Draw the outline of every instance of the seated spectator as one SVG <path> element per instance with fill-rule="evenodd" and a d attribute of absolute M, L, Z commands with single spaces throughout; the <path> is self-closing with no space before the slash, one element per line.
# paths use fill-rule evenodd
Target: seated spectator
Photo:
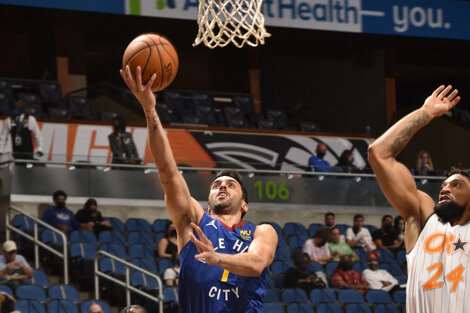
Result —
<path fill-rule="evenodd" d="M 332 228 L 336 227 L 335 218 L 335 214 L 332 212 L 326 212 L 324 216 L 324 222 L 326 227 L 331 230 Z"/>
<path fill-rule="evenodd" d="M 0 292 L 0 313 L 22 313 L 14 310 L 14 308 L 16 301 L 14 297 L 4 292 Z"/>
<path fill-rule="evenodd" d="M 425 176 L 428 175 L 435 175 L 433 163 L 430 155 L 428 151 L 424 150 L 420 150 L 418 154 L 415 175 L 421 175 Z"/>
<path fill-rule="evenodd" d="M 306 253 L 310 258 L 311 261 L 314 261 L 324 265 L 331 260 L 331 258 L 328 246 L 329 234 L 329 229 L 326 227 L 322 227 L 317 229 L 315 234 L 313 238 L 309 239 L 304 243 L 303 247 L 302 252 Z"/>
<path fill-rule="evenodd" d="M 308 254 L 304 253 L 301 253 L 296 256 L 295 261 L 295 268 L 289 268 L 285 274 L 284 287 L 289 288 L 301 288 L 305 290 L 307 294 L 310 294 L 311 290 L 318 288 L 323 288 L 327 287 L 327 282 L 325 274 L 322 272 L 313 272 L 308 270 L 310 263 L 310 258 Z"/>
<path fill-rule="evenodd" d="M 56 228 L 66 233 L 68 233 L 74 230 L 79 229 L 81 225 L 77 221 L 73 212 L 66 207 L 66 202 L 67 196 L 65 192 L 61 190 L 57 190 L 53 195 L 54 206 L 50 206 L 45 212 L 42 218 L 43 221 Z M 81 226 L 86 227 L 86 224 Z"/>
<path fill-rule="evenodd" d="M 174 250 L 172 254 L 172 258 L 171 258 L 173 265 L 173 267 L 168 268 L 164 271 L 163 276 L 164 282 L 166 286 L 176 286 L 178 285 L 178 281 L 180 270 L 180 261 L 177 250 Z"/>
<path fill-rule="evenodd" d="M 394 234 L 399 242 L 399 244 L 400 244 L 398 249 L 403 249 L 405 248 L 404 244 L 405 238 L 405 223 L 404 219 L 400 216 L 399 215 L 395 217 L 394 222 Z"/>
<path fill-rule="evenodd" d="M 362 249 L 366 251 L 371 251 L 376 249 L 376 247 L 372 240 L 371 234 L 367 228 L 363 227 L 364 223 L 364 216 L 361 214 L 356 214 L 353 219 L 353 227 L 346 230 L 346 241 L 351 248 L 358 248 Z"/>
<path fill-rule="evenodd" d="M 89 313 L 104 313 L 102 307 L 97 303 L 93 303 L 89 308 Z"/>
<path fill-rule="evenodd" d="M 395 250 L 399 248 L 400 244 L 398 240 L 396 235 L 393 230 L 393 217 L 390 215 L 383 215 L 382 221 L 381 228 L 374 232 L 372 235 L 373 240 L 377 248 L 382 249 Z"/>
<path fill-rule="evenodd" d="M 369 285 L 370 289 L 376 289 L 383 290 L 389 292 L 397 286 L 398 286 L 398 280 L 385 270 L 379 268 L 379 261 L 378 263 L 379 253 L 377 252 L 369 253 L 367 257 L 369 268 L 364 270 L 363 275 Z"/>
<path fill-rule="evenodd" d="M 26 278 L 31 278 L 33 275 L 33 269 L 29 265 L 26 260 L 23 256 L 17 253 L 17 244 L 13 241 L 9 240 L 4 242 L 3 247 L 3 255 L 0 256 L 0 282 L 9 285 L 14 290 L 20 283 L 20 281 Z"/>
<path fill-rule="evenodd" d="M 102 231 L 107 230 L 111 230 L 112 228 L 111 224 L 103 218 L 101 213 L 97 209 L 97 200 L 90 198 L 86 202 L 83 208 L 79 210 L 76 214 L 76 218 L 78 222 L 82 225 L 82 229 L 85 229 L 95 233 L 97 235 Z"/>
<path fill-rule="evenodd" d="M 124 121 L 121 117 L 117 117 L 113 119 L 113 132 L 108 136 L 109 144 L 111 148 L 113 156 L 112 157 L 112 163 L 127 164 L 141 164 L 141 159 L 140 159 L 133 139 L 132 134 L 126 131 L 126 126 Z"/>
<path fill-rule="evenodd" d="M 316 155 L 312 155 L 309 159 L 308 161 L 308 165 L 311 171 L 320 172 L 331 172 L 332 168 L 329 162 L 323 159 L 327 152 L 327 147 L 325 143 L 321 142 L 320 141 L 317 145 L 316 150 Z"/>
<path fill-rule="evenodd" d="M 177 236 L 176 229 L 173 223 L 169 222 L 165 229 L 165 237 L 161 239 L 158 245 L 158 257 L 171 259 L 173 252 L 178 250 L 177 243 Z"/>
<path fill-rule="evenodd" d="M 335 165 L 334 170 L 337 171 L 347 173 L 361 173 L 362 171 L 354 165 L 354 161 L 353 150 L 348 150 L 348 149 L 343 151 L 339 159 L 337 164 Z"/>
<path fill-rule="evenodd" d="M 328 247 L 333 261 L 339 261 L 341 256 L 346 255 L 351 256 L 353 261 L 357 261 L 358 257 L 355 252 L 353 252 L 350 246 L 346 243 L 341 243 L 340 241 L 341 233 L 340 235 L 340 230 L 336 227 L 330 230 L 330 240 L 328 243 Z"/>
<path fill-rule="evenodd" d="M 368 283 L 361 274 L 357 271 L 353 270 L 353 263 L 351 257 L 347 255 L 345 255 L 340 258 L 337 269 L 333 272 L 332 277 L 332 283 L 333 287 L 341 289 L 356 289 L 363 294 L 367 292 L 368 288 Z"/>
<path fill-rule="evenodd" d="M 120 313 L 147 313 L 146 309 L 143 307 L 139 305 L 131 305 L 127 306 L 120 311 Z"/>

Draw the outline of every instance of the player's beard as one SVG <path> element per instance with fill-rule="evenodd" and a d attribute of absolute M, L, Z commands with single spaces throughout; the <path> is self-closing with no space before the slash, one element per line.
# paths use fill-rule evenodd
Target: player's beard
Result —
<path fill-rule="evenodd" d="M 446 201 L 442 203 L 435 206 L 434 211 L 439 218 L 441 222 L 446 223 L 451 221 L 452 220 L 456 220 L 460 218 L 463 214 L 465 211 L 465 206 L 457 204 L 455 201 L 451 200 L 452 201 Z"/>

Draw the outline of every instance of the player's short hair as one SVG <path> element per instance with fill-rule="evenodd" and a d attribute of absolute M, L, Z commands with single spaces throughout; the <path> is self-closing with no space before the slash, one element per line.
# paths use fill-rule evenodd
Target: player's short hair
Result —
<path fill-rule="evenodd" d="M 456 166 L 458 167 L 451 167 L 451 168 L 447 173 L 446 171 L 445 175 L 447 178 L 453 175 L 458 174 L 465 176 L 470 180 L 470 169 L 465 169 L 460 166 Z"/>
<path fill-rule="evenodd" d="M 327 212 L 328 213 L 325 213 L 324 217 L 327 218 L 325 217 L 331 216 L 335 217 L 335 213 L 331 212 Z"/>
<path fill-rule="evenodd" d="M 216 176 L 214 180 L 215 180 L 220 177 L 225 176 L 226 176 L 230 177 L 234 179 L 240 184 L 242 191 L 243 200 L 248 204 L 249 203 L 247 190 L 244 184 L 243 183 L 241 175 L 236 171 L 234 170 L 227 169 L 219 172 Z M 246 213 L 247 212 L 242 212 L 242 217 L 241 215 L 242 219 Z"/>

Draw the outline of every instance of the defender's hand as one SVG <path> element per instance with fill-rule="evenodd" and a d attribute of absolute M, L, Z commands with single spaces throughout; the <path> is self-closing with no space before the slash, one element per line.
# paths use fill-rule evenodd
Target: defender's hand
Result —
<path fill-rule="evenodd" d="M 124 70 L 120 70 L 121 75 L 126 84 L 137 99 L 140 103 L 144 111 L 148 111 L 154 109 L 156 104 L 155 96 L 151 90 L 151 86 L 152 86 L 156 78 L 156 74 L 153 74 L 149 80 L 146 85 L 142 85 L 142 77 L 141 70 L 140 66 L 138 66 L 135 73 L 135 78 L 131 72 L 128 65 Z"/>
<path fill-rule="evenodd" d="M 200 239 L 199 241 L 192 232 L 190 235 L 190 239 L 196 246 L 200 254 L 195 255 L 196 260 L 205 259 L 206 263 L 213 265 L 218 265 L 221 260 L 219 255 L 215 251 L 212 243 L 205 235 L 200 228 L 200 227 L 193 223 L 191 225 L 198 235 Z"/>
<path fill-rule="evenodd" d="M 425 101 L 423 107 L 433 118 L 441 116 L 452 109 L 460 100 L 460 96 L 457 96 L 459 90 L 455 89 L 451 92 L 453 86 L 449 85 L 447 87 L 442 85 L 434 91 Z"/>

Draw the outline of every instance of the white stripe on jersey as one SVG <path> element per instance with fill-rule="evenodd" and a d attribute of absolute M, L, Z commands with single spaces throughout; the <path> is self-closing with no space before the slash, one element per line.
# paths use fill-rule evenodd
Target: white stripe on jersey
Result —
<path fill-rule="evenodd" d="M 450 223 L 444 224 L 439 221 L 437 215 L 433 214 L 429 218 L 414 247 L 407 256 L 408 274 L 406 308 L 406 313 L 459 313 L 470 312 L 470 299 L 466 299 L 470 296 L 470 284 L 470 273 L 469 269 L 470 263 L 470 222 L 463 225 L 450 226 Z"/>

